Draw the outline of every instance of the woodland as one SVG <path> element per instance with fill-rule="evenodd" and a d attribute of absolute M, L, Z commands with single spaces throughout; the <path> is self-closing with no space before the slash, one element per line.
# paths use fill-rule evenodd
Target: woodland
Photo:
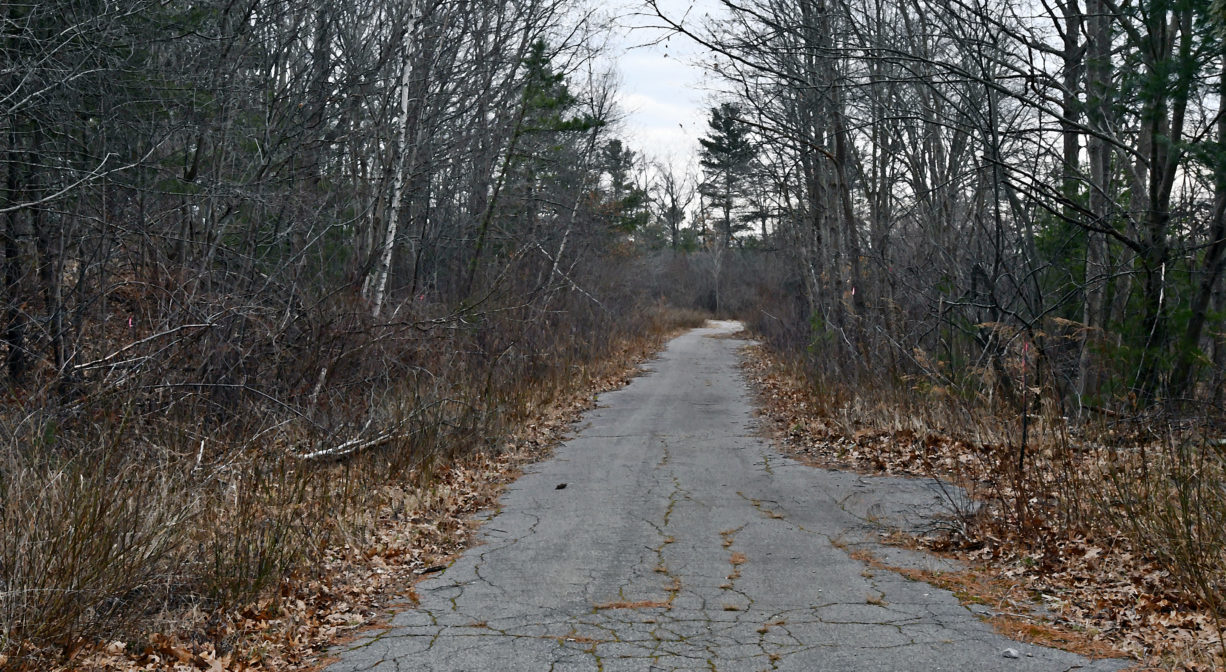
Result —
<path fill-rule="evenodd" d="M 708 316 L 740 319 L 801 385 L 808 409 L 844 435 L 886 427 L 893 445 L 949 436 L 995 503 L 993 521 L 967 520 L 950 544 L 1011 537 L 1042 567 L 1073 537 L 1116 540 L 1166 571 L 1176 610 L 1206 613 L 1224 661 L 1220 619 L 1226 618 L 1226 279 L 1226 3 L 1201 0 L 719 0 L 720 11 L 701 18 L 647 0 L 626 10 L 704 48 L 714 91 L 695 167 L 679 168 L 631 145 L 620 129 L 616 79 L 603 64 L 607 16 L 567 0 L 200 0 L 25 0 L 0 4 L 0 668 L 39 669 L 185 614 L 227 614 L 277 592 L 292 577 L 318 576 L 323 548 L 358 546 L 396 483 L 425 487 L 467 457 L 493 454 L 533 414 L 583 390 L 604 363 Z"/>

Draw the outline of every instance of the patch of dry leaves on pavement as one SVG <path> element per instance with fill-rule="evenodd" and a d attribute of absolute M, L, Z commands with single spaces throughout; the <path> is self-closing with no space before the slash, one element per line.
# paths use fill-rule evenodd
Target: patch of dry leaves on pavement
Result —
<path fill-rule="evenodd" d="M 662 339 L 646 339 L 622 344 L 606 362 L 586 372 L 590 382 L 587 388 L 532 410 L 529 418 L 501 442 L 497 454 L 469 454 L 437 468 L 426 483 L 382 485 L 381 508 L 371 514 L 373 532 L 342 546 L 327 549 L 311 576 L 286 576 L 277 591 L 230 613 L 170 613 L 157 620 L 171 625 L 133 641 L 117 641 L 88 648 L 69 657 L 72 662 L 60 669 L 106 672 L 173 671 L 237 672 L 311 670 L 323 667 L 327 648 L 351 639 L 387 620 L 394 611 L 412 606 L 417 600 L 414 584 L 446 566 L 469 546 L 479 524 L 473 514 L 495 508 L 502 489 L 519 475 L 523 466 L 548 456 L 584 411 L 593 407 L 598 393 L 622 387 L 638 374 L 637 366 L 658 350 Z"/>
<path fill-rule="evenodd" d="M 841 418 L 824 416 L 805 381 L 777 362 L 760 344 L 745 349 L 744 372 L 758 393 L 764 426 L 785 452 L 813 466 L 857 471 L 865 474 L 935 476 L 959 485 L 969 495 L 963 510 L 940 536 L 893 538 L 896 542 L 961 560 L 969 568 L 962 572 L 913 576 L 953 591 L 965 603 L 985 603 L 995 614 L 987 618 L 1004 634 L 1025 641 L 1058 647 L 1092 657 L 1129 656 L 1138 670 L 1226 670 L 1220 631 L 1210 612 L 1181 590 L 1155 557 L 1107 525 L 1062 524 L 1059 492 L 1042 501 L 1031 501 L 1025 530 L 1000 523 L 1014 513 L 1002 509 L 1015 493 L 1010 484 L 998 482 L 1006 452 L 936 432 L 921 432 L 912 427 L 875 428 Z"/>

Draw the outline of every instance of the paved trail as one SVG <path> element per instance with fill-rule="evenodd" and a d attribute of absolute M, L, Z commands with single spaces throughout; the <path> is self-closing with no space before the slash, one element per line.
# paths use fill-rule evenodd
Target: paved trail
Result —
<path fill-rule="evenodd" d="M 736 323 L 716 323 L 678 338 L 626 388 L 601 396 L 601 407 L 586 415 L 575 437 L 513 485 L 502 498 L 503 509 L 482 527 L 481 542 L 439 575 L 419 585 L 421 606 L 395 616 L 393 627 L 346 647 L 329 671 L 486 671 L 819 670 L 1117 670 L 1120 665 L 1004 640 L 945 591 L 883 571 L 871 571 L 847 554 L 848 545 L 864 544 L 874 534 L 869 520 L 909 526 L 940 509 L 944 498 L 935 483 L 913 480 L 867 477 L 806 467 L 777 454 L 754 431 L 747 391 L 737 369 L 736 349 L 744 342 L 710 337 L 732 332 Z M 924 562 L 899 551 L 877 549 L 897 562 Z M 1002 655 L 1010 647 L 1021 654 L 1017 659 Z"/>

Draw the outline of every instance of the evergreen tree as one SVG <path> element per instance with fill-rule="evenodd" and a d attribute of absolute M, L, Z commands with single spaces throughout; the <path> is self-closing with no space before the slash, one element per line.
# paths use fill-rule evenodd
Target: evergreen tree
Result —
<path fill-rule="evenodd" d="M 470 270 L 469 287 L 486 245 L 489 227 L 496 214 L 503 220 L 502 227 L 521 237 L 533 232 L 544 222 L 552 221 L 559 205 L 573 200 L 556 192 L 578 188 L 584 178 L 576 168 L 584 163 L 575 158 L 589 151 L 590 133 L 603 127 L 605 122 L 595 116 L 580 111 L 580 100 L 571 92 L 563 72 L 556 67 L 546 42 L 538 39 L 530 46 L 524 61 L 519 116 L 509 142 L 500 183 L 495 185 L 491 204 L 484 213 Z"/>
<path fill-rule="evenodd" d="M 700 162 L 704 172 L 704 180 L 700 187 L 700 192 L 716 215 L 714 223 L 721 238 L 721 243 L 725 248 L 730 246 L 736 233 L 746 229 L 746 225 L 738 221 L 734 214 L 738 207 L 738 199 L 744 195 L 747 180 L 756 149 L 750 139 L 750 128 L 739 118 L 740 107 L 732 103 L 724 103 L 711 109 L 708 135 L 701 139 Z"/>
<path fill-rule="evenodd" d="M 624 146 L 621 140 L 615 138 L 608 141 L 602 148 L 600 157 L 602 171 L 610 177 L 608 208 L 611 214 L 611 225 L 618 230 L 631 232 L 642 228 L 650 218 L 649 199 L 646 191 L 634 182 L 631 177 L 640 160 L 634 151 Z"/>

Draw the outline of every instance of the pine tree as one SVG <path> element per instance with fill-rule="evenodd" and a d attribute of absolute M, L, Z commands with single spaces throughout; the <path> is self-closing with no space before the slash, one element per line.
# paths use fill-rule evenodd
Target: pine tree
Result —
<path fill-rule="evenodd" d="M 602 147 L 600 159 L 602 171 L 608 175 L 610 180 L 609 206 L 613 228 L 627 232 L 633 232 L 643 227 L 650 217 L 647 192 L 632 181 L 632 174 L 639 162 L 639 157 L 634 151 L 624 146 L 621 140 L 615 138 L 610 140 Z"/>
<path fill-rule="evenodd" d="M 738 222 L 734 214 L 738 206 L 738 199 L 744 194 L 746 181 L 757 151 L 750 138 L 750 128 L 739 118 L 740 110 L 738 104 L 724 103 L 712 109 L 709 121 L 709 134 L 701 139 L 700 162 L 704 172 L 704 180 L 700 187 L 700 192 L 717 215 L 714 222 L 722 239 L 721 243 L 725 248 L 730 246 L 736 233 L 747 228 L 745 224 Z"/>

